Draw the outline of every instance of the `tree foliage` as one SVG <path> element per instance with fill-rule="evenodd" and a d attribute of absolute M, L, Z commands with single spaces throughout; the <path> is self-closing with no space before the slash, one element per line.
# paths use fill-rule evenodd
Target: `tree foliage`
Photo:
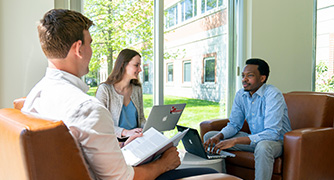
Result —
<path fill-rule="evenodd" d="M 89 29 L 93 40 L 92 44 L 93 54 L 91 59 L 90 68 L 91 74 L 97 73 L 101 65 L 103 59 L 107 60 L 108 66 L 108 71 L 110 72 L 113 66 L 113 61 L 121 50 L 125 48 L 131 48 L 140 52 L 145 60 L 152 57 L 153 35 L 153 1 L 151 0 L 85 0 L 84 5 L 84 14 L 92 20 L 95 25 Z"/>
<path fill-rule="evenodd" d="M 320 61 L 316 66 L 316 91 L 323 92 L 334 92 L 334 76 L 329 77 L 328 72 L 328 68 L 326 64 L 324 62 Z"/>

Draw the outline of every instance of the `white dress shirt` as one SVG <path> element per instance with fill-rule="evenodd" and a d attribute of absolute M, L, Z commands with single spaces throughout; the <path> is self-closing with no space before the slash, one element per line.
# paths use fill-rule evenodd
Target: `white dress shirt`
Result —
<path fill-rule="evenodd" d="M 24 112 L 36 114 L 43 117 L 56 120 L 62 120 L 70 130 L 72 135 L 82 147 L 84 154 L 88 161 L 89 165 L 97 179 L 133 179 L 134 171 L 132 167 L 127 165 L 120 149 L 118 143 L 114 130 L 114 125 L 110 113 L 97 99 L 86 94 L 88 87 L 80 78 L 68 73 L 57 69 L 47 68 L 46 75 L 41 81 L 36 84 L 27 97 L 22 110 Z"/>

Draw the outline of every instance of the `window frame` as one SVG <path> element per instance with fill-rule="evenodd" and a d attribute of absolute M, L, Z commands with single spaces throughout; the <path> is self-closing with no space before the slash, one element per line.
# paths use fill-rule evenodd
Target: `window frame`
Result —
<path fill-rule="evenodd" d="M 177 25 L 178 23 L 178 17 L 179 19 L 178 14 L 179 14 L 178 9 L 179 9 L 178 7 L 178 3 L 174 5 L 165 10 L 166 15 L 164 19 L 165 19 L 165 27 L 166 29 L 171 28 Z M 172 13 L 169 13 L 171 9 L 174 9 L 173 13 L 173 16 L 171 19 L 170 14 L 172 14 Z M 170 26 L 170 22 L 173 22 L 172 26 L 171 24 Z M 171 21 L 172 20 L 174 21 Z"/>
<path fill-rule="evenodd" d="M 174 63 L 173 62 L 170 62 L 166 63 L 166 83 L 168 83 L 169 84 L 174 82 Z M 172 77 L 172 79 L 173 80 L 169 81 L 169 67 L 172 66 L 172 75 L 171 73 Z"/>
<path fill-rule="evenodd" d="M 217 54 L 215 53 L 210 53 L 212 54 L 208 54 L 203 57 L 203 63 L 202 61 L 203 66 L 202 71 L 202 84 L 216 84 L 217 78 Z M 207 82 L 205 81 L 206 77 L 205 78 L 206 74 L 206 61 L 208 60 L 214 60 L 215 64 L 214 62 L 214 81 L 212 82 Z"/>
<path fill-rule="evenodd" d="M 190 85 L 192 81 L 192 64 L 191 60 L 184 60 L 182 63 L 182 83 L 185 84 Z M 185 73 L 186 75 L 185 70 L 185 64 L 188 63 L 190 64 L 190 79 L 189 81 L 185 81 Z"/>
<path fill-rule="evenodd" d="M 188 20 L 196 16 L 197 16 L 197 0 L 182 0 L 184 1 L 180 1 L 180 18 L 181 20 L 179 21 L 183 22 Z M 191 17 L 187 18 L 186 17 L 186 13 L 188 13 L 184 10 L 186 10 L 186 5 L 187 5 L 186 1 L 191 1 Z"/>
<path fill-rule="evenodd" d="M 200 6 L 201 4 L 200 11 L 203 14 L 209 11 L 211 11 L 224 6 L 224 0 L 200 0 Z M 208 10 L 208 1 L 215 1 L 215 5 L 216 3 L 215 7 L 212 7 L 212 8 Z"/>

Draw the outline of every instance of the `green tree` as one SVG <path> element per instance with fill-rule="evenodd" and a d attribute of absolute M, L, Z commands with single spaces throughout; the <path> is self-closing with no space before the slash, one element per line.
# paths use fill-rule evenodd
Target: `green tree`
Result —
<path fill-rule="evenodd" d="M 329 78 L 328 72 L 328 68 L 326 64 L 322 61 L 320 61 L 316 66 L 316 91 L 321 92 L 334 92 L 334 76 L 330 77 Z"/>
<path fill-rule="evenodd" d="M 153 35 L 152 36 L 153 28 L 152 24 L 153 16 L 153 0 L 85 0 L 84 5 L 84 14 L 93 21 L 95 25 L 90 30 L 93 41 L 92 45 L 93 53 L 90 65 L 90 69 L 91 73 L 87 76 L 93 77 L 97 75 L 102 61 L 103 59 L 107 60 L 108 66 L 108 73 L 110 73 L 113 66 L 113 61 L 120 51 L 125 48 L 131 48 L 140 52 L 145 60 L 152 57 Z"/>

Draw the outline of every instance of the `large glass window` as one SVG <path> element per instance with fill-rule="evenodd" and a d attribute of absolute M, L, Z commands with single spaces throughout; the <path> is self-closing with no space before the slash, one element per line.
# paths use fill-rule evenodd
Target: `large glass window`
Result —
<path fill-rule="evenodd" d="M 163 88 L 164 96 L 164 104 L 187 103 L 186 109 L 179 120 L 179 124 L 198 129 L 200 122 L 207 119 L 224 118 L 228 115 L 226 113 L 228 70 L 228 44 L 229 40 L 227 19 L 228 17 L 227 0 L 164 0 L 164 40 L 163 79 L 165 83 Z M 90 30 L 93 40 L 92 48 L 93 54 L 90 66 L 91 73 L 90 76 L 97 79 L 98 85 L 101 81 L 100 77 L 106 77 L 111 71 L 114 62 L 119 52 L 125 48 L 130 48 L 138 51 L 142 56 L 143 70 L 139 76 L 142 83 L 144 103 L 144 113 L 147 118 L 153 105 L 153 79 L 154 75 L 153 52 L 153 0 L 112 1 L 108 0 L 84 0 L 84 14 L 93 20 L 95 24 Z M 204 14 L 199 12 L 204 9 Z"/>
<path fill-rule="evenodd" d="M 226 5 L 228 0 L 204 0 L 182 0 L 178 1 L 172 0 L 164 0 L 165 12 L 171 7 L 178 6 L 179 20 L 177 26 L 165 29 L 164 42 L 165 64 L 173 62 L 173 83 L 168 83 L 166 76 L 164 88 L 164 104 L 175 103 L 187 103 L 186 109 L 179 120 L 179 124 L 195 128 L 199 128 L 199 122 L 207 119 L 222 118 L 227 116 L 226 112 L 228 73 L 228 27 L 227 20 L 228 10 Z M 196 10 L 200 12 L 202 8 L 205 13 L 199 13 L 195 14 Z M 169 16 L 166 12 L 164 16 Z M 214 70 L 219 69 L 219 71 Z"/>
<path fill-rule="evenodd" d="M 322 92 L 334 92 L 334 1 L 322 0 L 317 0 L 317 33 L 316 37 L 317 41 L 316 48 L 316 77 L 315 90 Z"/>
<path fill-rule="evenodd" d="M 126 48 L 132 49 L 138 51 L 142 57 L 143 70 L 139 75 L 141 82 L 143 82 L 143 92 L 149 96 L 144 95 L 144 98 L 148 97 L 144 105 L 150 108 L 152 107 L 152 87 L 153 81 L 151 69 L 153 63 L 152 59 L 153 55 L 153 0 L 133 0 L 129 1 L 115 0 L 83 0 L 84 9 L 83 14 L 90 18 L 96 24 L 89 29 L 93 40 L 92 45 L 93 54 L 89 66 L 90 72 L 86 75 L 86 79 L 95 79 L 98 85 L 106 79 L 113 69 L 114 63 L 120 51 Z M 96 87 L 91 86 L 90 93 L 88 93 L 95 96 Z M 148 115 L 149 111 L 144 115 Z"/>

